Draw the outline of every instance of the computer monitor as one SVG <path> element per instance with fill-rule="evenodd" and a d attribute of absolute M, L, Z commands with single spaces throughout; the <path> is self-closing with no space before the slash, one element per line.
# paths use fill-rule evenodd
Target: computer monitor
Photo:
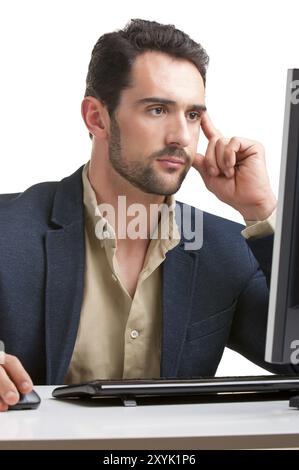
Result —
<path fill-rule="evenodd" d="M 266 362 L 277 363 L 299 364 L 299 69 L 288 69 L 286 94 L 283 139 L 277 214 L 277 223 L 275 231 L 270 290 L 265 357 Z"/>

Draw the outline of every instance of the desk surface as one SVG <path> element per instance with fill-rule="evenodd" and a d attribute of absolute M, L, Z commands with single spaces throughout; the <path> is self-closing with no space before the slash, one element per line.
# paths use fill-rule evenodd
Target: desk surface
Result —
<path fill-rule="evenodd" d="M 52 386 L 34 387 L 42 399 L 40 407 L 36 410 L 11 411 L 1 414 L 0 439 L 0 449 L 179 449 L 272 448 L 299 448 L 299 410 L 290 408 L 287 400 L 222 403 L 178 404 L 129 407 L 119 406 L 93 406 L 75 402 L 70 403 L 57 400 L 51 397 Z"/>

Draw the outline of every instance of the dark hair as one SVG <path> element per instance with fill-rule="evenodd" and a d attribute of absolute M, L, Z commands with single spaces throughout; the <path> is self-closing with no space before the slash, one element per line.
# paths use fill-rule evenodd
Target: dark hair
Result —
<path fill-rule="evenodd" d="M 102 35 L 94 46 L 87 74 L 85 96 L 92 96 L 103 102 L 107 107 L 110 117 L 119 103 L 121 93 L 123 89 L 130 87 L 131 83 L 131 68 L 137 56 L 151 50 L 163 52 L 171 56 L 188 60 L 196 66 L 200 73 L 205 85 L 206 79 L 206 74 L 209 58 L 202 46 L 194 41 L 185 33 L 177 29 L 172 25 L 166 25 L 155 22 L 138 19 L 132 19 L 122 30 Z"/>

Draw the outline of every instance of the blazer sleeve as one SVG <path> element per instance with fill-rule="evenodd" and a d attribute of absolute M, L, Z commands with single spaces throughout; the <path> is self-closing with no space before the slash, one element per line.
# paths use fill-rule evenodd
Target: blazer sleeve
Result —
<path fill-rule="evenodd" d="M 252 270 L 252 274 L 238 298 L 230 335 L 228 343 L 228 347 L 236 351 L 261 367 L 273 373 L 282 374 L 299 374 L 299 367 L 291 364 L 271 364 L 264 361 L 267 321 L 271 267 L 274 235 L 270 235 L 257 239 L 250 239 L 246 240 L 248 247 L 249 262 L 251 263 Z"/>

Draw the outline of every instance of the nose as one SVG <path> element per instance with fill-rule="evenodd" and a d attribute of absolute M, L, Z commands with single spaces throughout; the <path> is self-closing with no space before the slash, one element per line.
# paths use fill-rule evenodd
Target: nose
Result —
<path fill-rule="evenodd" d="M 181 116 L 176 116 L 169 125 L 166 137 L 166 141 L 167 145 L 174 145 L 182 147 L 187 147 L 190 143 L 190 133 L 185 115 Z"/>

